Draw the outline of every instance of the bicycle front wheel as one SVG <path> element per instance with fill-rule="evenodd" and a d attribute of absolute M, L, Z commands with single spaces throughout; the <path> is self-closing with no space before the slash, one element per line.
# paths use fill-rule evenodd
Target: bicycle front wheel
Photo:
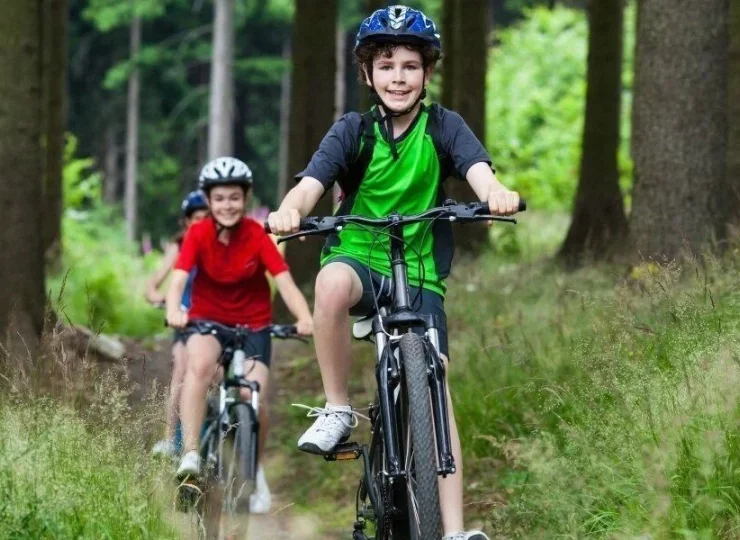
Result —
<path fill-rule="evenodd" d="M 253 493 L 256 471 L 257 438 L 258 436 L 256 419 L 252 407 L 245 403 L 237 403 L 229 410 L 230 425 L 222 441 L 222 450 L 221 479 L 224 492 L 224 509 L 229 513 L 233 513 L 240 509 L 248 510 L 249 496 Z"/>
<path fill-rule="evenodd" d="M 423 339 L 418 335 L 410 333 L 404 335 L 400 341 L 403 377 L 402 391 L 408 401 L 406 422 L 401 421 L 403 425 L 401 436 L 405 441 L 405 465 L 407 473 L 406 481 L 410 535 L 413 540 L 423 540 L 438 539 L 442 537 L 441 515 L 438 488 L 436 443 L 430 398 L 428 372 L 428 360 Z"/>

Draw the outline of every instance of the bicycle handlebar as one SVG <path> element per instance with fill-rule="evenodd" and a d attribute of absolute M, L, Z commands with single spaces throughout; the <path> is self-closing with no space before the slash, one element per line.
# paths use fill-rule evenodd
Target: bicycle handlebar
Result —
<path fill-rule="evenodd" d="M 295 339 L 303 341 L 305 336 L 299 335 L 296 324 L 273 324 L 268 326 L 271 336 L 278 339 Z M 235 327 L 222 324 L 214 321 L 198 320 L 188 322 L 188 326 L 194 326 L 205 331 L 199 333 L 207 333 L 217 328 L 229 333 L 236 333 L 241 329 L 246 330 L 250 329 L 246 327 Z M 165 318 L 165 326 L 169 326 L 166 320 Z"/>
<path fill-rule="evenodd" d="M 309 217 L 300 219 L 299 232 L 283 236 L 278 239 L 278 244 L 298 237 L 314 235 L 326 235 L 336 231 L 340 231 L 345 225 L 354 224 L 375 227 L 384 227 L 411 224 L 426 220 L 445 219 L 453 222 L 498 221 L 516 224 L 516 218 L 490 215 L 487 202 L 460 203 L 448 199 L 443 206 L 430 209 L 418 214 L 406 216 L 394 214 L 381 218 L 370 218 L 363 216 L 351 215 L 327 217 Z M 520 199 L 518 212 L 526 211 L 527 207 L 525 199 Z M 266 232 L 271 233 L 269 223 L 265 222 L 264 227 Z"/>

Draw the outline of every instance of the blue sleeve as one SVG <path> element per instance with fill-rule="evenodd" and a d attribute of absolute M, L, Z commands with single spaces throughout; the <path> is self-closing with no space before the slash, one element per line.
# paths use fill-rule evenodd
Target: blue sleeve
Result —
<path fill-rule="evenodd" d="M 295 181 L 300 181 L 303 177 L 310 176 L 320 181 L 326 190 L 330 189 L 333 184 L 346 173 L 359 151 L 360 137 L 359 131 L 362 116 L 358 113 L 354 112 L 344 115 L 336 122 L 332 126 L 321 142 L 318 149 L 314 154 L 306 168 L 295 176 Z"/>
<path fill-rule="evenodd" d="M 189 274 L 185 289 L 182 297 L 181 304 L 182 308 L 186 311 L 190 309 L 192 301 L 191 299 L 192 295 L 192 288 L 193 282 L 198 268 L 194 268 Z"/>

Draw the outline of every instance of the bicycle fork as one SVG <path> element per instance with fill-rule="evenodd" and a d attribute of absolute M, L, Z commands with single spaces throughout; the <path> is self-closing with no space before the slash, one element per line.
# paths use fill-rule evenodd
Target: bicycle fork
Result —
<path fill-rule="evenodd" d="M 384 440 L 388 469 L 387 473 L 391 477 L 405 476 L 407 464 L 401 464 L 400 447 L 397 430 L 398 422 L 394 398 L 395 392 L 401 381 L 399 364 L 388 345 L 388 337 L 383 331 L 375 333 L 375 341 L 379 362 L 376 368 L 376 376 L 379 394 L 380 415 L 385 435 Z M 431 396 L 438 465 L 438 473 L 444 478 L 450 474 L 454 474 L 456 469 L 451 449 L 448 406 L 444 366 L 433 345 L 427 351 L 430 362 L 427 368 Z M 436 336 L 436 330 L 431 337 L 433 340 Z"/>

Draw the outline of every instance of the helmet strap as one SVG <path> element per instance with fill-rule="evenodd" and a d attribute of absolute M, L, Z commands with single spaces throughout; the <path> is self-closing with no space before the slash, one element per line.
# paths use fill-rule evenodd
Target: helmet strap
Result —
<path fill-rule="evenodd" d="M 375 89 L 373 84 L 370 91 L 371 93 L 371 98 L 374 103 L 382 108 L 384 115 L 382 119 L 385 125 L 387 139 L 390 146 L 392 155 L 394 160 L 398 160 L 398 152 L 396 147 L 392 119 L 399 117 L 404 116 L 412 112 L 417 105 L 426 97 L 426 89 L 424 86 L 418 97 L 411 106 L 404 110 L 399 112 L 394 111 L 385 104 Z"/>

